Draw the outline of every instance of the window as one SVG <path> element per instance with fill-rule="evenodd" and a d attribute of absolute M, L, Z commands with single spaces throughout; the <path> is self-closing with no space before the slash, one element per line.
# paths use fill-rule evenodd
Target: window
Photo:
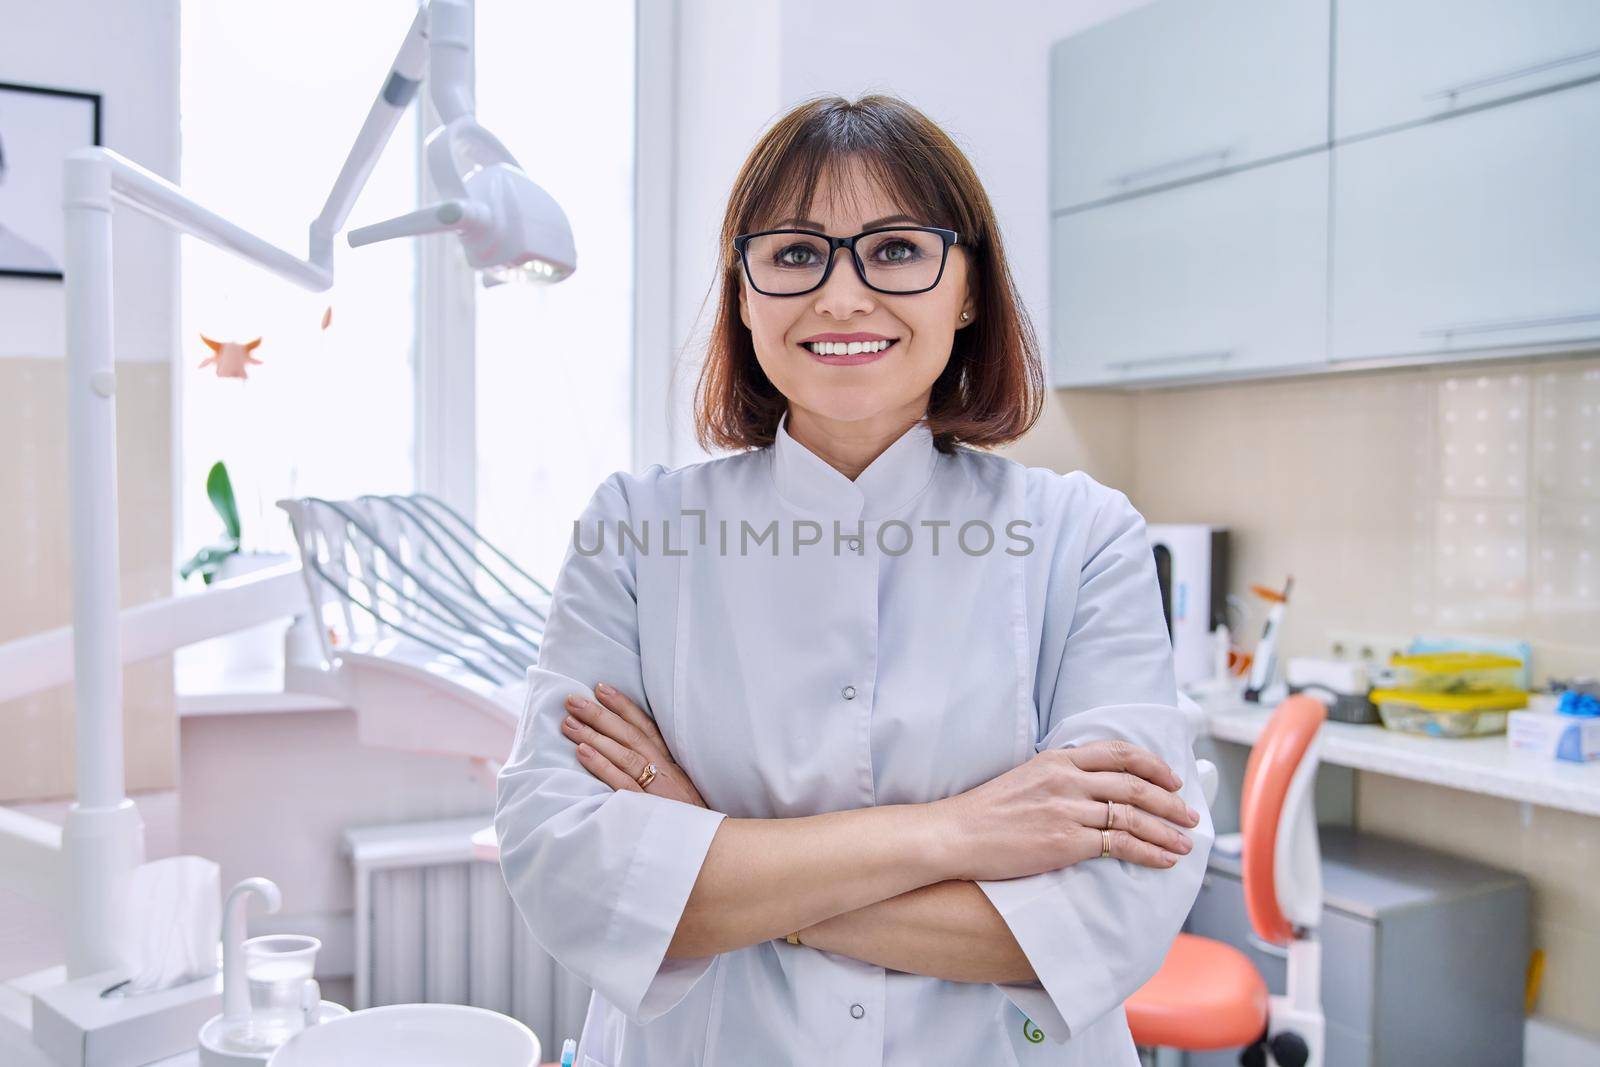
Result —
<path fill-rule="evenodd" d="M 341 237 L 335 244 L 335 286 L 325 294 L 309 292 L 192 237 L 182 239 L 181 348 L 177 362 L 180 433 L 180 560 L 216 538 L 221 527 L 204 490 L 207 471 L 217 459 L 226 462 L 239 503 L 244 549 L 294 552 L 288 518 L 274 503 L 289 496 L 339 497 L 412 490 L 415 241 L 395 241 L 351 250 Z M 181 10 L 182 186 L 201 203 L 292 253 L 307 255 L 307 230 L 323 203 L 416 11 L 412 0 L 365 0 L 335 4 L 288 0 L 256 5 L 187 0 Z M 352 227 L 402 213 L 416 206 L 417 120 L 414 108 L 401 121 L 354 207 Z M 210 353 L 199 334 L 221 341 L 261 340 L 248 380 L 224 379 L 196 366 Z M 323 310 L 332 306 L 332 327 L 322 330 Z"/>
<path fill-rule="evenodd" d="M 529 173 L 566 210 L 578 247 L 578 270 L 553 288 L 511 285 L 477 290 L 476 381 L 477 433 L 477 524 L 485 536 L 547 585 L 552 583 L 570 539 L 573 521 L 601 481 L 612 472 L 632 466 L 633 212 L 635 49 L 634 4 L 626 0 L 567 5 L 479 2 L 476 11 L 478 113 L 484 125 L 503 141 Z"/>

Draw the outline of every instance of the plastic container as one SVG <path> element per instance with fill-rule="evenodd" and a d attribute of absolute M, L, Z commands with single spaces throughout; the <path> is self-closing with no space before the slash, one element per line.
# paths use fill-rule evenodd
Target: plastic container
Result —
<path fill-rule="evenodd" d="M 1386 677 L 1387 689 L 1449 693 L 1519 691 L 1523 663 L 1516 658 L 1490 653 L 1468 652 L 1444 652 L 1392 656 L 1390 660 Z"/>
<path fill-rule="evenodd" d="M 1505 733 L 1509 711 L 1527 707 L 1527 693 L 1520 690 L 1504 690 L 1464 693 L 1449 693 L 1418 690 L 1383 689 L 1373 691 L 1369 697 L 1377 706 L 1384 725 L 1389 729 L 1435 737 L 1461 738 Z"/>

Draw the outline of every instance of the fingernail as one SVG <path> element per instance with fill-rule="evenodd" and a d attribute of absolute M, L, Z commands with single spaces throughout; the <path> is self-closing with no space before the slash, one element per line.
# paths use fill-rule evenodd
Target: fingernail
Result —
<path fill-rule="evenodd" d="M 1188 854 L 1192 849 L 1192 842 L 1186 837 L 1180 836 L 1179 849 L 1183 854 Z"/>
<path fill-rule="evenodd" d="M 608 696 L 613 694 L 615 691 L 611 686 L 603 682 L 599 682 L 595 687 L 597 692 Z"/>
<path fill-rule="evenodd" d="M 567 701 L 570 706 L 577 708 L 581 708 L 588 707 L 590 703 L 586 698 L 576 694 L 568 697 Z"/>
<path fill-rule="evenodd" d="M 1170 865 L 1177 863 L 1177 857 L 1170 853 L 1163 851 L 1162 854 L 1163 860 Z"/>
<path fill-rule="evenodd" d="M 578 727 L 578 723 L 576 719 L 569 715 L 563 720 L 563 727 L 569 729 L 575 729 Z"/>
<path fill-rule="evenodd" d="M 1186 808 L 1189 819 L 1193 823 L 1198 824 L 1199 818 L 1199 813 L 1191 807 Z"/>
<path fill-rule="evenodd" d="M 580 743 L 577 747 L 578 755 L 589 757 L 594 755 L 594 750 L 585 743 Z"/>

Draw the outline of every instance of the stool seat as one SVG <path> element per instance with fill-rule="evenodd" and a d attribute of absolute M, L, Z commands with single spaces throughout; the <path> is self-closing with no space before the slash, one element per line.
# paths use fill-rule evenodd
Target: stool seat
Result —
<path fill-rule="evenodd" d="M 1158 972 L 1126 1001 L 1124 1010 L 1136 1045 L 1198 1051 L 1232 1048 L 1252 1044 L 1264 1034 L 1268 1014 L 1268 990 L 1261 975 L 1247 957 L 1230 945 L 1208 938 L 1180 933 Z"/>

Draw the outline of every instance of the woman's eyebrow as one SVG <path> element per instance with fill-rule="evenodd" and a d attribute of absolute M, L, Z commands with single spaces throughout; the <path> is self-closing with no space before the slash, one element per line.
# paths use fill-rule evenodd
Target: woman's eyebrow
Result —
<path fill-rule="evenodd" d="M 885 217 L 865 224 L 863 230 L 869 230 L 897 222 L 915 223 L 919 221 L 910 215 L 898 214 Z M 793 218 L 781 221 L 775 225 L 779 228 L 792 226 L 817 230 L 822 230 L 824 226 L 815 220 Z"/>

